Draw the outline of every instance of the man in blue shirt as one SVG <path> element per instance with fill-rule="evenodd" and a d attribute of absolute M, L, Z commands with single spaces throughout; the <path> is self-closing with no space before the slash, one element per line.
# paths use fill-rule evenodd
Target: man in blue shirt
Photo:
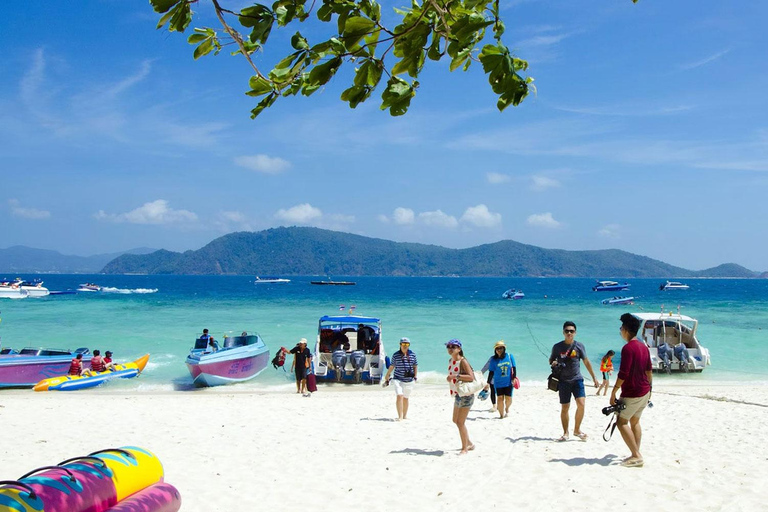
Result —
<path fill-rule="evenodd" d="M 385 377 L 384 386 L 389 385 L 390 381 L 390 377 L 394 371 L 393 380 L 397 397 L 396 404 L 398 415 L 398 420 L 403 420 L 407 419 L 407 415 L 409 403 L 409 398 L 415 382 L 417 381 L 418 364 L 416 354 L 410 350 L 410 341 L 406 336 L 400 339 L 400 349 L 392 355 L 390 366 Z"/>

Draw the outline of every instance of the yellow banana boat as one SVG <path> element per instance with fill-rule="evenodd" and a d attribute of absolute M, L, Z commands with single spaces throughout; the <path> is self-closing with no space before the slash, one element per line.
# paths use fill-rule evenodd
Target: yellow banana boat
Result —
<path fill-rule="evenodd" d="M 144 369 L 151 355 L 147 354 L 132 362 L 113 365 L 113 369 L 103 372 L 97 372 L 87 371 L 81 376 L 73 375 L 69 375 L 45 379 L 41 381 L 34 386 L 34 391 L 69 391 L 89 388 L 97 386 L 103 383 L 116 378 L 132 378 L 138 376 Z"/>

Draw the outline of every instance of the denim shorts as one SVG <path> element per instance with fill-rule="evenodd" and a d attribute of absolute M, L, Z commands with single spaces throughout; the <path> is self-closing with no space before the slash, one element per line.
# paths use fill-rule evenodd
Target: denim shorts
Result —
<path fill-rule="evenodd" d="M 463 397 L 456 394 L 454 396 L 454 403 L 455 407 L 462 408 L 469 408 L 473 405 L 475 398 L 475 394 Z"/>
<path fill-rule="evenodd" d="M 558 386 L 558 390 L 561 404 L 570 404 L 572 394 L 574 398 L 582 398 L 586 396 L 583 378 L 578 380 L 570 382 L 560 381 Z"/>

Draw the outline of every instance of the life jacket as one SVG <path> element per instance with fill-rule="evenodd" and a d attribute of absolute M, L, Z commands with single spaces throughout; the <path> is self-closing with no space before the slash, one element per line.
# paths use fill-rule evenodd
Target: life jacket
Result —
<path fill-rule="evenodd" d="M 600 371 L 603 372 L 608 372 L 613 371 L 613 364 L 611 359 L 609 358 L 604 358 L 601 362 L 601 366 Z"/>
<path fill-rule="evenodd" d="M 103 372 L 106 370 L 106 366 L 101 356 L 94 356 L 91 360 L 91 370 L 97 372 Z"/>
<path fill-rule="evenodd" d="M 272 359 L 271 363 L 275 369 L 280 367 L 284 367 L 285 362 L 288 351 L 285 347 L 281 347 L 278 351 L 273 359 Z"/>
<path fill-rule="evenodd" d="M 112 362 L 112 358 L 110 357 L 105 357 L 104 356 L 103 361 L 105 364 L 106 365 Z"/>
<path fill-rule="evenodd" d="M 80 375 L 82 368 L 82 362 L 76 358 L 74 358 L 71 362 L 71 364 L 68 373 L 70 375 Z"/>

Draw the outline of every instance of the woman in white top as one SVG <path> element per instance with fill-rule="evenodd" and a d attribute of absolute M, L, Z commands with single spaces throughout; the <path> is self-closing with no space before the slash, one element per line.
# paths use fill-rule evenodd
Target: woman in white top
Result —
<path fill-rule="evenodd" d="M 446 343 L 446 348 L 451 356 L 449 362 L 447 382 L 449 383 L 450 393 L 454 398 L 453 421 L 456 425 L 459 431 L 462 445 L 460 455 L 465 454 L 475 448 L 475 445 L 471 442 L 465 422 L 475 398 L 474 394 L 462 397 L 458 395 L 456 385 L 458 381 L 463 381 L 470 382 L 475 379 L 470 364 L 464 356 L 461 342 L 457 339 L 453 339 Z"/>

